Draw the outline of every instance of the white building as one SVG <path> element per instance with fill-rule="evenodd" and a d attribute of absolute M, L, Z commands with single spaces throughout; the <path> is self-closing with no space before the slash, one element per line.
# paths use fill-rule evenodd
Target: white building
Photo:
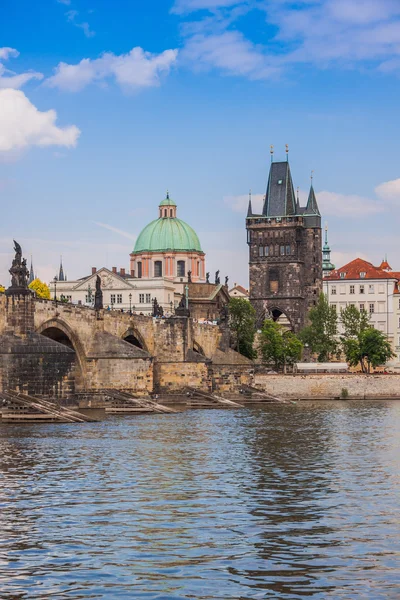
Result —
<path fill-rule="evenodd" d="M 234 298 L 243 298 L 247 300 L 249 300 L 249 290 L 246 289 L 242 286 L 236 283 L 234 283 L 234 287 L 229 290 L 229 295 Z"/>
<path fill-rule="evenodd" d="M 394 297 L 400 273 L 393 272 L 387 262 L 383 261 L 379 267 L 373 266 L 370 262 L 357 258 L 339 269 L 333 270 L 330 275 L 323 280 L 323 290 L 330 305 L 335 307 L 339 316 L 339 332 L 340 330 L 340 311 L 350 305 L 354 305 L 360 310 L 368 311 L 370 317 L 370 322 L 376 329 L 385 333 L 393 346 L 394 339 Z M 400 344 L 399 337 L 395 343 Z"/>

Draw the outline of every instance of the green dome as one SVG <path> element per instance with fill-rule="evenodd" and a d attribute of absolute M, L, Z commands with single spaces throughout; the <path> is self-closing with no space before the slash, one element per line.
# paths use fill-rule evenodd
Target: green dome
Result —
<path fill-rule="evenodd" d="M 185 222 L 177 218 L 160 218 L 153 221 L 146 226 L 138 236 L 133 252 L 135 253 L 160 251 L 162 252 L 171 250 L 180 251 L 191 251 L 202 252 L 200 242 L 198 237 L 194 230 Z"/>

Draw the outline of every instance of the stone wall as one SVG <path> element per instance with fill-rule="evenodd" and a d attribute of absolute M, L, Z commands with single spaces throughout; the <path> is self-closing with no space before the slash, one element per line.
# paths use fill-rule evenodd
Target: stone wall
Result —
<path fill-rule="evenodd" d="M 167 393 L 183 391 L 187 387 L 192 387 L 207 392 L 211 391 L 212 387 L 212 379 L 208 364 L 204 362 L 172 362 L 168 363 L 158 363 L 154 365 L 154 381 L 155 379 L 154 391 L 158 393 L 162 392 Z"/>
<path fill-rule="evenodd" d="M 277 397 L 298 399 L 303 398 L 336 398 L 341 396 L 343 388 L 347 390 L 350 398 L 373 398 L 400 397 L 400 377 L 396 375 L 329 374 L 307 375 L 273 375 L 255 374 L 254 385 Z"/>
<path fill-rule="evenodd" d="M 230 392 L 238 392 L 243 385 L 252 385 L 252 376 L 248 365 L 240 364 L 235 365 L 212 365 L 211 372 L 212 370 L 212 389 L 217 393 L 225 393 L 226 396 Z"/>

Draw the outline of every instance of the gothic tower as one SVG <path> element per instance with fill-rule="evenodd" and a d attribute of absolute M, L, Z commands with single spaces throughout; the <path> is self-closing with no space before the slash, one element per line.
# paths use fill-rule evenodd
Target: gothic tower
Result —
<path fill-rule="evenodd" d="M 257 312 L 260 325 L 264 318 L 269 316 L 297 332 L 305 325 L 308 310 L 315 305 L 322 290 L 322 243 L 321 218 L 312 182 L 306 207 L 301 207 L 295 195 L 289 163 L 287 159 L 285 162 L 271 162 L 268 182 L 262 214 L 253 214 L 250 198 L 246 223 L 249 260 L 250 300 Z"/>

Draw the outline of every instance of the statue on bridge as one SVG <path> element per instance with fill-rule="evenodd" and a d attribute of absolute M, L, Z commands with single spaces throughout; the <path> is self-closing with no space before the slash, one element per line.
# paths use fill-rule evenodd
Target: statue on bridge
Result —
<path fill-rule="evenodd" d="M 188 278 L 188 283 L 192 283 L 192 272 L 190 269 L 187 274 Z"/>
<path fill-rule="evenodd" d="M 164 311 L 162 306 L 160 306 L 158 302 L 156 296 L 153 301 L 153 307 L 152 316 L 155 317 L 163 317 L 164 315 Z"/>
<path fill-rule="evenodd" d="M 219 275 L 220 271 L 218 269 L 215 274 L 215 284 L 218 285 L 220 284 L 220 279 Z"/>
<path fill-rule="evenodd" d="M 95 310 L 99 310 L 103 309 L 103 293 L 101 289 L 101 279 L 99 275 L 98 276 L 97 274 L 96 279 L 95 301 L 94 306 Z"/>
<path fill-rule="evenodd" d="M 208 284 L 210 283 L 209 278 L 210 280 L 210 272 L 207 272 L 206 275 L 206 283 Z"/>
<path fill-rule="evenodd" d="M 8 270 L 11 275 L 11 285 L 6 292 L 7 295 L 18 294 L 27 294 L 31 293 L 28 287 L 29 270 L 27 268 L 26 259 L 22 259 L 22 250 L 20 245 L 14 239 L 14 246 L 15 256 L 12 262 L 12 267 Z"/>

